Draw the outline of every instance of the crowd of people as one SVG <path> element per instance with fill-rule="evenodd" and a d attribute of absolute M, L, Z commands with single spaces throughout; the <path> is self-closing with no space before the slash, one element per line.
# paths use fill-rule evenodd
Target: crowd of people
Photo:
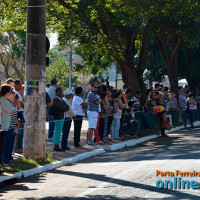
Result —
<path fill-rule="evenodd" d="M 103 144 L 113 140 L 121 140 L 130 127 L 134 130 L 135 138 L 141 137 L 141 133 L 140 129 L 142 125 L 146 129 L 150 128 L 148 117 L 149 113 L 157 116 L 160 120 L 160 127 L 164 130 L 173 128 L 167 117 L 167 111 L 174 110 L 177 114 L 178 121 L 182 122 L 182 110 L 186 109 L 188 113 L 188 117 L 191 124 L 191 128 L 194 128 L 195 113 L 200 102 L 200 95 L 198 89 L 191 93 L 189 86 L 179 88 L 179 102 L 177 102 L 176 94 L 168 88 L 157 83 L 154 88 L 147 89 L 147 93 L 146 97 L 138 90 L 134 97 L 132 89 L 124 87 L 120 90 L 115 89 L 107 84 L 105 85 L 96 83 L 91 85 L 91 90 L 87 95 L 86 99 L 83 98 L 83 88 L 75 83 L 72 89 L 63 91 L 62 86 L 56 79 L 52 79 L 50 84 L 47 85 L 46 96 L 46 105 L 49 124 L 48 137 L 47 141 L 52 141 L 54 147 L 54 151 L 61 151 L 70 150 L 68 143 L 68 139 L 73 119 L 74 125 L 74 148 L 80 147 L 80 140 L 83 118 L 87 116 L 88 120 L 87 145 Z M 20 80 L 14 80 L 10 78 L 1 87 L 1 121 L 0 144 L 0 167 L 3 165 L 11 165 L 12 152 L 23 153 L 23 129 L 25 121 L 24 116 L 24 86 Z M 135 119 L 136 113 L 142 120 Z M 166 135 L 161 132 L 162 137 Z"/>
<path fill-rule="evenodd" d="M 24 117 L 24 86 L 20 80 L 14 80 L 10 78 L 4 83 L 6 84 L 1 85 L 1 112 L 0 116 L 1 116 L 0 122 L 1 120 L 0 142 L 0 167 L 4 166 L 5 165 L 10 165 L 12 164 L 10 160 L 13 159 L 12 156 L 12 152 L 16 152 L 21 153 L 23 152 L 23 127 L 25 122 Z M 3 172 L 1 171 L 0 171 L 1 174 Z"/>
<path fill-rule="evenodd" d="M 87 115 L 88 121 L 87 141 L 88 145 L 93 145 L 97 143 L 105 143 L 110 140 L 121 140 L 123 137 L 131 126 L 134 131 L 136 137 L 140 137 L 141 135 L 140 129 L 141 125 L 146 129 L 150 128 L 148 117 L 148 113 L 155 115 L 160 119 L 160 127 L 164 130 L 173 128 L 167 117 L 167 111 L 174 110 L 177 114 L 178 121 L 183 122 L 182 117 L 182 110 L 187 109 L 191 127 L 194 128 L 195 113 L 197 109 L 200 98 L 198 90 L 196 88 L 195 93 L 191 92 L 189 87 L 179 87 L 179 104 L 177 101 L 176 94 L 167 87 L 165 87 L 157 83 L 154 88 L 147 89 L 147 98 L 144 100 L 140 91 L 135 92 L 137 93 L 133 97 L 133 91 L 129 88 L 124 88 L 121 90 L 117 90 L 108 85 L 95 84 L 91 85 L 91 90 L 88 94 L 86 100 L 83 99 L 83 88 L 74 83 L 73 90 L 66 90 L 63 95 L 61 87 L 57 88 L 56 84 L 57 80 L 53 79 L 47 92 L 51 98 L 52 107 L 51 105 L 48 110 L 49 116 L 49 127 L 48 140 L 52 141 L 55 146 L 54 151 L 60 151 L 71 150 L 67 144 L 67 141 L 71 126 L 72 119 L 74 122 L 74 147 L 80 147 L 80 136 L 83 118 Z M 55 115 L 57 114 L 52 112 L 52 108 L 57 107 L 58 110 L 61 110 L 56 103 L 63 96 L 63 101 L 69 106 L 62 110 L 62 116 L 58 119 Z M 142 120 L 139 121 L 134 118 L 136 113 Z M 162 131 L 162 136 L 167 136 Z M 58 135 L 58 139 L 55 143 L 55 139 Z M 57 130 L 56 126 L 59 126 L 59 130 Z M 62 140 L 60 138 L 62 133 Z M 58 122 L 55 120 L 61 120 Z"/>

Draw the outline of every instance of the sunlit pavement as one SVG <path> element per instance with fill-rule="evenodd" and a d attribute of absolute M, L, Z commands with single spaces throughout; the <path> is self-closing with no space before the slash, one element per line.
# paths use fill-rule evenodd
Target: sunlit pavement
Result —
<path fill-rule="evenodd" d="M 169 177 L 164 178 L 156 177 L 155 170 L 172 171 L 178 170 L 183 171 L 191 171 L 193 170 L 200 171 L 200 147 L 200 128 L 192 129 L 188 128 L 169 135 L 169 137 L 162 138 L 158 138 L 131 148 L 124 149 L 120 151 L 107 153 L 91 158 L 70 166 L 66 166 L 43 174 L 23 179 L 13 185 L 1 186 L 0 193 L 0 199 L 85 199 L 200 199 L 200 194 L 199 190 L 185 189 L 178 190 L 156 189 L 156 181 L 159 179 L 172 179 Z M 200 182 L 199 178 L 191 178 Z"/>

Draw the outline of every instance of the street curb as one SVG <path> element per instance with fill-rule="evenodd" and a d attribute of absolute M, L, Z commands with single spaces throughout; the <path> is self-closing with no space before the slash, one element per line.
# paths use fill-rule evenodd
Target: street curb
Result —
<path fill-rule="evenodd" d="M 117 144 L 113 144 L 111 147 L 111 151 L 118 150 L 128 146 L 128 147 L 131 146 L 135 146 L 137 144 L 142 143 L 151 139 L 157 138 L 159 136 L 157 135 L 150 135 L 152 136 L 148 136 L 135 140 L 137 139 L 134 139 L 122 142 Z"/>
<path fill-rule="evenodd" d="M 36 167 L 32 169 L 26 170 L 24 170 L 20 172 L 18 172 L 12 175 L 0 176 L 0 183 L 2 183 L 5 181 L 7 181 L 13 179 L 19 179 L 24 177 L 28 177 L 34 175 L 57 168 L 62 167 L 60 166 L 68 165 L 68 164 L 77 162 L 81 160 L 83 160 L 90 157 L 104 153 L 105 153 L 105 150 L 103 149 L 97 149 L 92 151 L 79 154 L 73 157 L 68 158 L 42 166 Z"/>
<path fill-rule="evenodd" d="M 20 179 L 24 177 L 27 177 L 51 170 L 63 166 L 80 161 L 93 156 L 101 154 L 106 152 L 105 149 L 97 149 L 92 151 L 79 154 L 73 157 L 68 158 L 55 162 L 34 168 L 29 170 L 25 170 L 20 172 L 18 172 L 12 175 L 0 176 L 0 183 L 13 179 Z M 123 148 L 126 147 L 134 146 L 140 143 L 159 137 L 159 135 L 152 135 L 150 136 L 146 136 L 139 139 L 133 139 L 116 144 L 113 144 L 110 149 L 112 151 L 118 150 Z M 166 131 L 166 134 L 179 130 L 184 128 L 184 126 L 180 126 L 178 127 L 170 129 L 172 130 Z M 200 121 L 196 121 L 198 122 L 194 122 L 195 127 L 200 125 Z M 187 127 L 190 127 L 188 124 Z"/>
<path fill-rule="evenodd" d="M 0 176 L 0 183 L 1 183 L 8 180 L 14 179 L 18 179 L 22 178 L 22 172 L 18 172 L 12 175 Z"/>
<path fill-rule="evenodd" d="M 176 127 L 166 131 L 166 134 L 179 130 L 184 129 L 182 128 L 186 128 L 183 126 L 178 126 L 180 127 Z M 198 121 L 194 122 L 195 127 L 196 126 L 199 126 L 200 125 L 200 121 Z M 190 126 L 190 125 L 186 125 L 186 127 L 191 127 Z"/>

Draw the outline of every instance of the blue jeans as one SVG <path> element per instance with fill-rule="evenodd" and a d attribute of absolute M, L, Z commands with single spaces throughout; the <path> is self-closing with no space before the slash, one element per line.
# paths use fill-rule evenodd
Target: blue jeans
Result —
<path fill-rule="evenodd" d="M 62 139 L 61 148 L 66 148 L 67 146 L 67 142 L 71 126 L 72 121 L 71 118 L 65 118 L 63 129 Z"/>
<path fill-rule="evenodd" d="M 48 115 L 49 123 L 48 137 L 49 138 L 53 138 L 54 131 L 55 125 L 54 120 L 53 122 L 53 117 L 50 115 Z"/>
<path fill-rule="evenodd" d="M 118 139 L 119 137 L 120 122 L 120 120 L 122 119 L 118 118 L 114 118 L 113 127 L 113 132 L 112 139 Z"/>
<path fill-rule="evenodd" d="M 13 146 L 14 134 L 14 129 L 9 129 L 7 133 L 6 132 L 6 137 L 3 151 L 2 158 L 3 163 L 8 164 L 10 164 L 10 157 L 12 153 Z"/>

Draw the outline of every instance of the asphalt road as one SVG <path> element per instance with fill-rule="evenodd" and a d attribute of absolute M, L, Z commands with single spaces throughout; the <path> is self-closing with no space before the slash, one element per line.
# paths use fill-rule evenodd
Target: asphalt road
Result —
<path fill-rule="evenodd" d="M 200 171 L 200 128 L 192 129 L 188 128 L 169 135 L 169 137 L 163 138 L 158 138 L 134 147 L 124 149 L 120 151 L 112 152 L 108 152 L 102 155 L 97 156 L 72 165 L 63 167 L 35 176 L 23 179 L 12 185 L 8 185 L 0 186 L 0 199 L 42 199 L 40 200 L 63 199 L 124 199 L 200 199 L 200 190 L 186 189 L 172 189 L 156 189 L 156 181 L 159 179 L 163 180 L 167 179 L 172 180 L 172 177 L 156 177 L 156 170 L 165 171 L 173 171 L 177 170 L 182 171 Z M 190 178 L 185 176 L 184 179 L 195 180 L 200 181 L 200 177 Z"/>

